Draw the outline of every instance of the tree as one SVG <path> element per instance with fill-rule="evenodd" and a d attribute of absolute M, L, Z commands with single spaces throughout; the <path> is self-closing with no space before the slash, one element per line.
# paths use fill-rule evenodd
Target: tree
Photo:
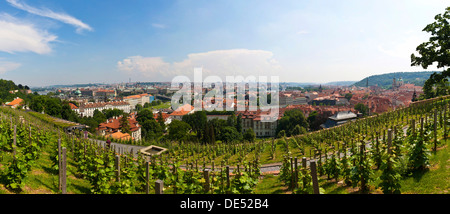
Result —
<path fill-rule="evenodd" d="M 65 120 L 77 122 L 78 117 L 77 116 L 75 112 L 73 111 L 72 110 L 68 102 L 66 101 L 62 103 L 61 110 L 61 118 Z"/>
<path fill-rule="evenodd" d="M 119 121 L 120 125 L 120 129 L 122 133 L 126 133 L 131 134 L 130 124 L 129 123 L 128 118 L 128 114 L 124 114 L 120 119 Z"/>
<path fill-rule="evenodd" d="M 136 120 L 141 124 L 148 120 L 154 120 L 153 114 L 151 110 L 147 109 L 144 109 L 140 111 L 136 114 Z"/>
<path fill-rule="evenodd" d="M 203 138 L 203 142 L 206 143 L 214 143 L 215 141 L 215 137 L 214 128 L 212 124 L 211 123 L 207 123 L 205 127 L 204 135 Z"/>
<path fill-rule="evenodd" d="M 350 101 L 353 95 L 352 93 L 346 93 L 344 97 L 349 101 Z"/>
<path fill-rule="evenodd" d="M 205 142 L 204 136 L 206 128 L 207 120 L 206 112 L 204 111 L 197 111 L 192 114 L 188 114 L 183 116 L 181 120 L 189 124 L 193 131 L 196 132 L 198 140 Z"/>
<path fill-rule="evenodd" d="M 120 109 L 115 108 L 113 109 L 105 109 L 102 111 L 103 113 L 106 117 L 107 118 L 111 118 L 115 116 L 117 117 L 124 114 L 124 111 Z"/>
<path fill-rule="evenodd" d="M 227 118 L 227 122 L 228 126 L 236 127 L 237 123 L 237 119 L 235 114 L 234 113 Z"/>
<path fill-rule="evenodd" d="M 236 130 L 240 133 L 242 133 L 242 118 L 240 114 L 238 116 L 237 114 L 236 125 Z"/>
<path fill-rule="evenodd" d="M 228 126 L 221 128 L 220 139 L 221 141 L 226 142 L 231 142 L 240 140 L 242 136 L 241 135 L 236 129 L 235 127 Z M 248 139 L 250 142 L 251 138 L 251 137 L 249 137 Z"/>
<path fill-rule="evenodd" d="M 445 67 L 450 67 L 450 7 L 447 7 L 444 14 L 439 14 L 434 17 L 435 21 L 427 26 L 422 30 L 431 34 L 429 41 L 423 43 L 417 46 L 416 50 L 419 55 L 411 54 L 411 66 L 420 66 L 425 69 L 429 66 L 433 64 L 437 64 L 437 68 L 443 68 L 443 71 L 440 73 L 434 72 L 430 77 L 425 83 L 423 89 L 425 98 L 431 98 L 437 96 L 436 92 L 433 88 L 434 85 L 449 77 L 450 77 L 450 68 L 445 69 Z"/>
<path fill-rule="evenodd" d="M 251 142 L 254 142 L 256 138 L 256 136 L 252 128 L 250 128 L 244 133 L 243 138 L 243 140 Z"/>
<path fill-rule="evenodd" d="M 45 101 L 45 105 L 44 110 L 46 114 L 57 117 L 61 118 L 61 101 L 57 98 L 49 98 Z"/>
<path fill-rule="evenodd" d="M 161 110 L 159 113 L 158 111 L 157 121 L 162 129 L 163 130 L 165 130 L 165 123 Z"/>
<path fill-rule="evenodd" d="M 136 104 L 135 109 L 137 112 L 141 111 L 143 108 L 144 107 L 140 104 Z"/>
<path fill-rule="evenodd" d="M 30 105 L 30 109 L 31 109 L 37 112 L 42 112 L 44 110 L 45 100 L 45 96 L 36 96 L 32 98 Z"/>
<path fill-rule="evenodd" d="M 299 125 L 304 128 L 307 129 L 309 125 L 301 110 L 299 109 L 292 109 L 294 110 L 289 110 L 284 113 L 283 117 L 279 120 L 277 128 L 277 133 L 278 133 L 283 130 L 285 130 L 287 136 L 291 136 L 292 132 L 296 125 Z"/>
<path fill-rule="evenodd" d="M 169 132 L 168 137 L 170 139 L 180 141 L 187 140 L 188 138 L 188 133 L 191 128 L 191 126 L 187 123 L 183 121 L 175 120 L 169 124 L 168 129 Z"/>
<path fill-rule="evenodd" d="M 141 123 L 139 123 L 141 126 L 142 134 L 144 138 L 149 140 L 154 139 L 155 139 L 161 136 L 163 132 L 163 130 L 160 125 L 156 120 L 152 119 L 153 120 L 146 120 Z"/>
<path fill-rule="evenodd" d="M 97 120 L 97 124 L 98 122 L 99 124 L 106 121 L 107 119 L 106 117 L 100 110 L 96 109 L 95 111 L 94 109 L 93 118 L 96 122 Z"/>
<path fill-rule="evenodd" d="M 367 106 L 362 103 L 359 103 L 355 105 L 354 109 L 360 112 L 364 116 L 368 115 L 369 109 Z"/>

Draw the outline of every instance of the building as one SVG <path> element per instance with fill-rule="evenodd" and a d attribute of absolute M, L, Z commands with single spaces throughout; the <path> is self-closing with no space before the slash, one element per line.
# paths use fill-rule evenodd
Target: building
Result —
<path fill-rule="evenodd" d="M 94 96 L 94 94 L 93 90 L 87 89 L 82 89 L 84 88 L 80 89 L 81 95 L 81 96 L 92 97 Z"/>
<path fill-rule="evenodd" d="M 327 121 L 323 124 L 320 126 L 323 128 L 329 128 L 343 124 L 349 121 L 352 121 L 357 119 L 357 115 L 354 113 L 350 111 L 343 111 L 339 112 L 330 117 L 328 117 Z"/>
<path fill-rule="evenodd" d="M 72 110 L 73 110 L 83 117 L 92 117 L 93 115 L 95 110 L 104 111 L 102 110 L 109 109 L 118 109 L 122 110 L 126 113 L 130 113 L 131 112 L 130 105 L 128 102 L 122 101 L 116 101 L 114 102 L 105 102 L 89 103 L 80 105 L 78 108 L 72 108 Z"/>
<path fill-rule="evenodd" d="M 307 98 L 305 97 L 297 97 L 293 99 L 292 105 L 308 105 Z"/>
<path fill-rule="evenodd" d="M 127 133 L 122 133 L 120 130 L 121 126 L 120 121 L 122 118 L 122 116 L 108 119 L 106 122 L 99 124 L 99 126 L 97 129 L 100 135 L 107 137 L 110 137 L 115 139 L 119 139 L 126 140 L 130 139 L 138 141 L 141 139 L 141 128 L 137 121 L 135 117 L 135 114 L 129 114 L 131 115 L 127 118 L 130 127 L 131 135 Z"/>
<path fill-rule="evenodd" d="M 6 106 L 8 106 L 12 108 L 16 108 L 23 105 L 24 104 L 24 100 L 18 97 L 12 101 L 8 103 L 6 103 Z"/>
<path fill-rule="evenodd" d="M 278 121 L 281 117 L 283 112 L 280 111 L 278 116 L 270 114 L 270 111 L 263 111 L 259 110 L 255 111 L 249 111 L 248 110 L 241 112 L 235 113 L 242 118 L 242 131 L 245 132 L 251 128 L 254 132 L 256 136 L 261 138 L 266 137 L 276 137 L 276 132 Z"/>
<path fill-rule="evenodd" d="M 162 117 L 165 125 L 167 125 L 171 123 L 171 119 L 169 114 L 164 112 L 155 112 L 157 113 L 153 113 L 153 116 L 156 121 L 158 121 L 158 118 L 161 113 L 161 115 Z"/>
<path fill-rule="evenodd" d="M 293 101 L 292 94 L 284 93 L 280 93 L 279 98 L 279 106 L 281 107 L 285 107 L 289 105 L 292 105 L 293 103 Z"/>
<path fill-rule="evenodd" d="M 116 96 L 116 92 L 115 90 L 99 89 L 96 91 L 95 92 L 94 96 L 101 97 L 109 97 Z"/>
<path fill-rule="evenodd" d="M 151 95 L 151 94 L 143 93 L 145 94 L 134 95 L 128 96 L 123 98 L 123 101 L 125 101 L 129 103 L 131 107 L 131 110 L 134 110 L 136 105 L 139 104 L 142 106 L 144 106 L 145 103 L 150 103 L 154 100 L 154 96 Z"/>
<path fill-rule="evenodd" d="M 189 104 L 185 104 L 185 105 L 179 107 L 169 115 L 169 119 L 172 120 L 177 120 L 181 121 L 183 116 L 188 114 L 192 114 L 195 111 L 193 106 Z"/>

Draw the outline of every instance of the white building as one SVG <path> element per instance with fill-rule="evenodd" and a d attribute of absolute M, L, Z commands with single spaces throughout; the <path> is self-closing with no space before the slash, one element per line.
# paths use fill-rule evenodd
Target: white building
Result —
<path fill-rule="evenodd" d="M 250 111 L 238 112 L 238 116 L 240 113 L 240 115 L 242 119 L 242 123 L 243 133 L 244 133 L 249 129 L 251 128 L 254 132 L 257 138 L 258 137 L 275 137 L 276 135 L 276 131 L 278 123 L 278 121 L 281 117 L 281 114 L 277 115 L 271 115 L 270 113 L 257 110 L 259 111 Z"/>
<path fill-rule="evenodd" d="M 135 95 L 128 96 L 123 98 L 123 101 L 125 101 L 129 103 L 131 107 L 131 110 L 135 110 L 134 109 L 137 104 L 144 106 L 145 103 L 151 103 L 154 99 L 155 98 L 151 95 L 146 93 L 143 94 Z"/>
<path fill-rule="evenodd" d="M 71 106 L 73 110 L 81 116 L 84 117 L 91 117 L 94 115 L 94 111 L 97 110 L 102 111 L 106 109 L 118 109 L 122 110 L 126 113 L 130 113 L 131 112 L 130 105 L 128 102 L 122 101 L 117 101 L 115 102 L 107 102 L 89 103 L 80 105 L 78 108 L 73 108 L 75 107 Z"/>

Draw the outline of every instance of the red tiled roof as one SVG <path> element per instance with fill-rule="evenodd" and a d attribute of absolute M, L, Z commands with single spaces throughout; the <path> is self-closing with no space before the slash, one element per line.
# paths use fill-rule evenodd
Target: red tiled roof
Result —
<path fill-rule="evenodd" d="M 123 133 L 119 131 L 116 132 L 109 135 L 109 136 L 115 139 L 120 139 L 125 140 L 134 139 L 127 133 Z"/>
<path fill-rule="evenodd" d="M 120 128 L 120 119 L 123 117 L 119 117 L 117 118 L 111 118 L 106 121 L 106 122 L 99 124 L 98 130 L 110 130 L 111 132 L 115 132 L 119 130 Z M 133 117 L 129 117 L 128 120 L 130 126 L 130 130 L 133 132 L 138 130 L 139 129 L 139 125 L 135 118 Z"/>
<path fill-rule="evenodd" d="M 182 116 L 187 114 L 193 110 L 195 108 L 189 104 L 184 104 L 186 105 L 181 106 L 175 110 L 175 111 L 170 114 L 172 116 Z"/>
<path fill-rule="evenodd" d="M 166 113 L 163 112 L 162 114 L 161 112 L 163 120 L 166 121 L 169 117 L 170 115 Z M 156 121 L 159 116 L 159 113 L 154 113 L 156 114 L 152 114 L 154 115 L 154 118 Z"/>
<path fill-rule="evenodd" d="M 123 97 L 124 101 L 126 99 L 136 99 L 140 98 L 144 96 L 153 96 L 150 94 L 145 93 L 143 94 L 136 95 L 132 95 L 125 97 Z"/>
<path fill-rule="evenodd" d="M 18 98 L 14 100 L 7 104 L 5 105 L 10 106 L 16 106 L 21 104 L 24 100 L 20 98 Z"/>
<path fill-rule="evenodd" d="M 69 103 L 70 108 L 73 109 L 78 109 L 78 108 L 75 104 L 71 103 Z"/>

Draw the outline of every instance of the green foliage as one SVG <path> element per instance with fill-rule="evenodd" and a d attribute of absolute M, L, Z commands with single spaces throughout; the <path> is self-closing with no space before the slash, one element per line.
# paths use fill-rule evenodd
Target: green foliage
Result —
<path fill-rule="evenodd" d="M 85 162 L 87 172 L 86 173 L 86 178 L 91 184 L 91 193 L 96 194 L 108 194 L 112 193 L 111 180 L 113 179 L 115 170 L 114 166 L 114 162 L 110 160 L 112 160 L 112 156 L 107 153 L 103 153 L 103 155 L 98 155 L 94 149 L 92 145 L 88 145 L 89 149 L 88 148 L 89 155 L 86 155 L 86 164 Z M 105 159 L 104 155 L 108 155 L 108 158 Z"/>
<path fill-rule="evenodd" d="M 369 112 L 369 108 L 365 105 L 363 103 L 359 103 L 355 105 L 354 108 L 356 110 L 363 114 L 363 116 L 367 116 Z"/>
<path fill-rule="evenodd" d="M 353 187 L 356 187 L 359 183 L 360 185 L 360 189 L 362 192 L 367 191 L 369 184 L 373 179 L 372 175 L 374 173 L 372 169 L 371 170 L 372 164 L 371 159 L 367 157 L 365 146 L 360 146 L 360 151 L 356 153 L 353 153 L 352 157 L 355 158 L 356 164 L 352 166 L 351 171 L 351 179 Z M 364 141 L 359 142 L 364 144 Z"/>
<path fill-rule="evenodd" d="M 184 141 L 188 139 L 188 133 L 190 129 L 191 131 L 191 126 L 187 123 L 183 121 L 174 120 L 169 124 L 168 129 L 169 133 L 168 135 L 169 139 L 181 141 Z"/>
<path fill-rule="evenodd" d="M 302 135 L 300 134 L 305 134 L 307 132 L 305 128 L 306 127 L 301 127 L 301 126 L 297 124 L 294 128 L 291 133 L 293 136 Z"/>
<path fill-rule="evenodd" d="M 340 164 L 337 158 L 336 158 L 334 153 L 332 153 L 330 158 L 327 161 L 326 159 L 325 171 L 328 175 L 329 177 L 333 177 L 332 176 L 337 180 L 341 171 Z"/>
<path fill-rule="evenodd" d="M 419 86 L 423 86 L 425 82 L 430 76 L 433 72 L 427 71 L 421 71 L 419 72 L 398 72 L 382 74 L 369 76 L 369 86 L 374 86 L 376 85 L 382 88 L 388 89 L 392 87 L 393 79 L 394 78 L 400 78 L 400 76 L 405 83 L 410 83 Z M 354 85 L 360 87 L 366 87 L 367 79 L 368 78 L 365 78 L 360 81 L 353 84 Z"/>
<path fill-rule="evenodd" d="M 246 130 L 243 135 L 243 140 L 250 142 L 254 142 L 256 138 L 256 136 L 252 128 L 250 128 Z"/>
<path fill-rule="evenodd" d="M 383 161 L 381 165 L 382 174 L 379 178 L 381 181 L 378 186 L 379 188 L 380 186 L 384 194 L 398 194 L 402 193 L 400 192 L 401 184 L 400 186 L 401 175 L 399 172 L 396 168 L 397 164 L 395 157 L 395 155 L 391 154 L 386 154 L 386 158 Z"/>
<path fill-rule="evenodd" d="M 285 112 L 283 116 L 278 122 L 277 131 L 277 135 L 280 131 L 284 130 L 285 131 L 287 136 L 289 136 L 293 135 L 293 131 L 296 125 L 298 125 L 305 128 L 306 130 L 309 126 L 309 125 L 301 110 L 299 109 L 295 109 L 286 111 Z"/>
<path fill-rule="evenodd" d="M 220 140 L 223 142 L 231 142 L 242 139 L 242 138 L 241 134 L 237 131 L 235 127 L 227 126 L 223 127 L 221 130 L 219 141 Z M 252 140 L 250 139 L 245 139 L 250 141 Z"/>
<path fill-rule="evenodd" d="M 426 130 L 422 133 L 417 134 L 413 136 L 409 136 L 408 139 L 408 143 L 410 146 L 408 157 L 409 157 L 409 168 L 411 171 L 424 170 L 426 169 L 429 163 L 429 152 L 426 146 L 429 142 L 431 138 L 430 133 L 431 135 L 431 131 L 427 129 L 424 129 Z"/>
<path fill-rule="evenodd" d="M 8 165 L 5 171 L 6 171 L 5 175 L 6 181 L 6 187 L 12 189 L 12 190 L 21 191 L 24 186 L 23 180 L 25 179 L 30 168 L 27 161 L 26 162 L 25 156 L 21 155 L 17 155 L 15 159 L 11 162 Z"/>
<path fill-rule="evenodd" d="M 416 49 L 419 55 L 411 54 L 411 66 L 420 66 L 425 69 L 432 64 L 437 64 L 437 68 L 444 68 L 450 66 L 450 53 L 449 55 L 450 45 L 449 41 L 450 35 L 450 7 L 446 7 L 445 13 L 434 16 L 435 22 L 428 25 L 422 30 L 431 34 L 429 41 L 421 43 Z M 434 91 L 433 86 L 447 82 L 447 78 L 450 77 L 450 68 L 448 68 L 442 72 L 434 72 L 425 83 L 423 89 L 426 99 L 445 94 L 449 94 L 447 90 L 443 91 L 438 89 Z"/>

